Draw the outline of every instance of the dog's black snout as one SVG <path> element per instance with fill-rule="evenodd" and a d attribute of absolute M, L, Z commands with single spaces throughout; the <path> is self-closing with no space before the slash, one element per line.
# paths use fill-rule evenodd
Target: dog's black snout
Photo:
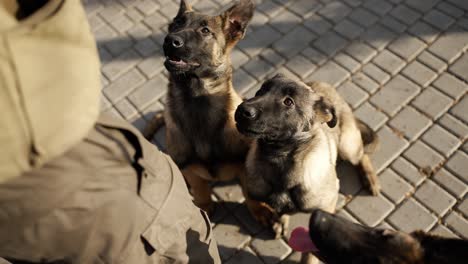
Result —
<path fill-rule="evenodd" d="M 241 110 L 242 110 L 241 113 L 244 118 L 251 119 L 255 119 L 257 117 L 258 113 L 258 112 L 255 108 L 247 106 L 243 106 Z"/>
<path fill-rule="evenodd" d="M 175 48 L 180 48 L 184 46 L 184 41 L 180 36 L 174 35 L 168 35 L 165 40 L 166 44 L 171 46 Z"/>

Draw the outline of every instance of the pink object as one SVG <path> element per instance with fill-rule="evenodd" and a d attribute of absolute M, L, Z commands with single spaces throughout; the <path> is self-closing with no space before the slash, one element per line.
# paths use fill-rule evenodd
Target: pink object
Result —
<path fill-rule="evenodd" d="M 309 234 L 309 230 L 307 228 L 301 227 L 296 227 L 292 232 L 289 240 L 288 243 L 291 248 L 296 251 L 303 252 L 317 252 L 319 251 L 311 239 Z"/>

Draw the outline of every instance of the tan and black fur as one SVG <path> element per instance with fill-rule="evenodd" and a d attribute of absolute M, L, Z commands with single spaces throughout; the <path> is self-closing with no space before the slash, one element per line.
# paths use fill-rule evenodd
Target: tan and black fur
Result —
<path fill-rule="evenodd" d="M 272 226 L 278 237 L 287 224 L 286 214 L 301 212 L 309 212 L 317 207 L 330 212 L 334 212 L 338 198 L 339 186 L 335 166 L 338 155 L 361 169 L 372 191 L 375 195 L 380 191 L 376 176 L 365 149 L 372 149 L 377 143 L 377 137 L 368 127 L 354 117 L 350 108 L 333 87 L 324 83 L 313 82 L 307 84 L 291 80 L 279 75 L 265 82 L 255 96 L 241 104 L 236 111 L 237 128 L 245 135 L 255 139 L 249 152 L 246 164 L 247 173 L 245 186 L 251 198 L 267 203 L 277 214 L 277 218 L 271 218 L 263 224 Z"/>
<path fill-rule="evenodd" d="M 466 263 L 468 259 L 468 241 L 459 239 L 447 238 L 435 235 L 428 234 L 422 231 L 415 231 L 408 234 L 403 232 L 386 229 L 376 229 L 359 225 L 337 216 L 320 210 L 314 210 L 310 219 L 309 226 L 309 234 L 318 251 L 313 253 L 326 263 L 331 264 L 339 264 L 343 263 L 358 264 L 365 264 L 369 263 L 382 264 L 459 264 Z"/>
<path fill-rule="evenodd" d="M 239 133 L 235 127 L 234 112 L 242 100 L 232 87 L 232 68 L 230 58 L 231 50 L 244 35 L 248 24 L 253 15 L 255 5 L 249 0 L 241 0 L 218 16 L 210 16 L 195 11 L 183 0 L 178 13 L 169 26 L 163 47 L 166 58 L 165 65 L 170 74 L 167 101 L 162 122 L 162 115 L 157 115 L 144 131 L 145 137 L 151 138 L 159 127 L 165 122 L 167 152 L 181 169 L 194 197 L 195 204 L 209 213 L 212 209 L 210 182 L 241 177 L 245 174 L 245 159 L 251 140 Z M 246 199 L 247 204 L 253 213 L 271 209 L 257 202 L 253 203 Z"/>

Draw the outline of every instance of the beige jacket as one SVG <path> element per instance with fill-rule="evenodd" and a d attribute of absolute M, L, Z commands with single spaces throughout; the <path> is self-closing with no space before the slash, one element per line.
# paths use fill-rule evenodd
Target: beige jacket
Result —
<path fill-rule="evenodd" d="M 15 0 L 0 0 L 0 154 L 0 183 L 38 167 L 62 154 L 85 137 L 98 117 L 100 88 L 99 62 L 95 42 L 90 31 L 86 16 L 79 0 L 52 0 L 32 15 L 19 22 L 15 17 L 17 7 Z"/>

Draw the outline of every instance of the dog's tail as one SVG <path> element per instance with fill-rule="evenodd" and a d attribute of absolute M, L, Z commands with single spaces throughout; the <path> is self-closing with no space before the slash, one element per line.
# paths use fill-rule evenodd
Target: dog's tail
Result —
<path fill-rule="evenodd" d="M 370 127 L 361 120 L 357 118 L 356 117 L 357 124 L 359 129 L 361 133 L 361 137 L 363 141 L 364 147 L 364 152 L 367 154 L 371 154 L 378 150 L 380 144 L 378 136 Z"/>
<path fill-rule="evenodd" d="M 147 140 L 151 140 L 159 129 L 166 124 L 165 123 L 163 112 L 162 111 L 157 113 L 156 113 L 147 125 L 143 131 L 143 135 Z"/>

